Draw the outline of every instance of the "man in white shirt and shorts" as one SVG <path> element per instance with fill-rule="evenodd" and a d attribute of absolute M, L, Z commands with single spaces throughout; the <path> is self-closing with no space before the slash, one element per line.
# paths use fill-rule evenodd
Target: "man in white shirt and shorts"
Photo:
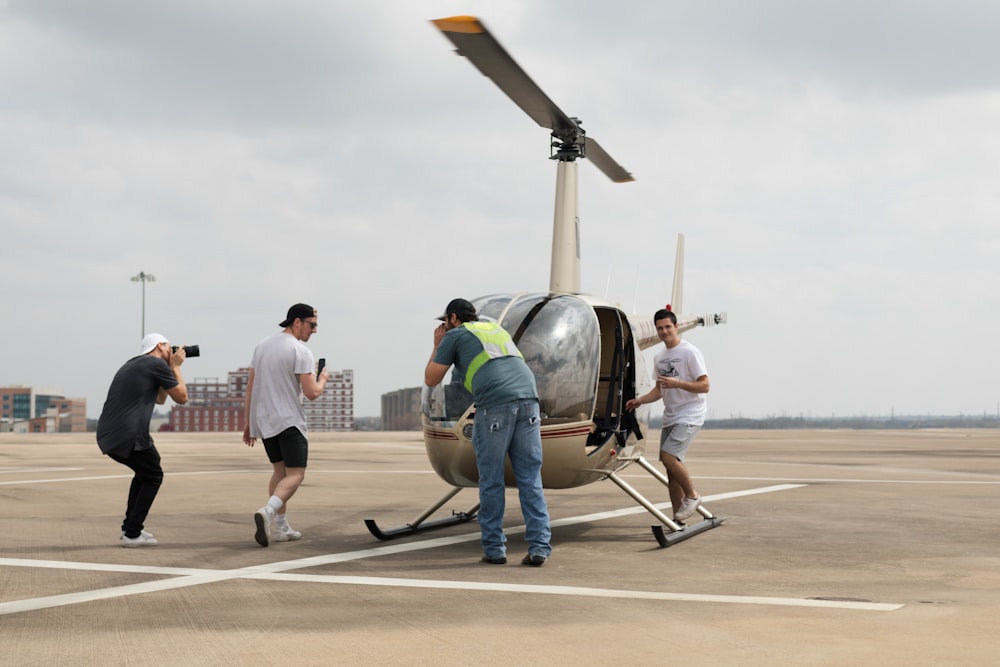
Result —
<path fill-rule="evenodd" d="M 676 324 L 676 314 L 664 308 L 654 314 L 654 321 L 658 335 L 666 347 L 655 355 L 653 377 L 655 385 L 651 391 L 626 403 L 626 409 L 634 410 L 640 405 L 662 399 L 664 407 L 660 444 L 660 459 L 665 468 L 669 483 L 668 488 L 675 520 L 682 521 L 694 514 L 702 502 L 683 461 L 696 433 L 703 426 L 707 409 L 706 395 L 709 391 L 710 385 L 704 360 L 700 350 L 680 337 Z"/>
<path fill-rule="evenodd" d="M 288 541 L 301 539 L 302 534 L 289 525 L 286 514 L 288 501 L 303 482 L 308 455 L 307 426 L 301 397 L 312 401 L 323 394 L 329 375 L 324 368 L 317 375 L 312 351 L 304 344 L 318 328 L 317 311 L 312 307 L 298 302 L 289 309 L 285 320 L 278 325 L 284 330 L 264 339 L 255 347 L 250 369 L 245 401 L 246 423 L 242 438 L 247 446 L 253 447 L 257 438 L 261 438 L 273 470 L 268 489 L 269 501 L 253 515 L 256 526 L 255 541 L 265 548 L 272 541 Z"/>

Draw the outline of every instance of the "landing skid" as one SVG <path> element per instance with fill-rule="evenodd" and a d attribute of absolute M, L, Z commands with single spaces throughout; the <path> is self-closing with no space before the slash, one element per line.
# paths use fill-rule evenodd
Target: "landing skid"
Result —
<path fill-rule="evenodd" d="M 380 540 L 389 540 L 431 530 L 457 525 L 468 522 L 476 517 L 479 507 L 478 503 L 466 512 L 454 512 L 451 516 L 431 521 L 425 520 L 461 491 L 463 487 L 454 487 L 439 500 L 428 508 L 411 522 L 402 526 L 385 530 L 380 529 L 374 519 L 366 519 L 365 524 L 373 536 Z"/>
<path fill-rule="evenodd" d="M 661 547 L 665 548 L 722 524 L 725 519 L 712 516 L 690 526 L 679 526 L 679 530 L 673 530 L 669 533 L 665 532 L 663 525 L 656 525 L 650 526 L 654 536 Z"/>
<path fill-rule="evenodd" d="M 667 547 L 721 525 L 725 519 L 713 515 L 703 504 L 697 508 L 697 512 L 703 517 L 702 521 L 689 525 L 683 525 L 666 516 L 660 510 L 616 473 L 612 472 L 606 476 L 660 521 L 662 525 L 655 525 L 651 527 L 654 536 L 661 547 Z M 375 520 L 366 518 L 365 524 L 373 536 L 384 541 L 428 531 L 466 523 L 476 518 L 479 508 L 478 503 L 465 512 L 453 512 L 451 516 L 430 521 L 426 520 L 461 491 L 463 487 L 453 487 L 440 499 L 425 510 L 412 521 L 402 526 L 384 530 L 379 528 Z M 642 457 L 638 456 L 632 460 L 666 486 L 669 482 L 668 478 Z"/>
<path fill-rule="evenodd" d="M 689 526 L 681 524 L 668 517 L 630 485 L 613 472 L 609 474 L 608 478 L 621 488 L 624 492 L 635 500 L 660 521 L 662 525 L 653 525 L 651 528 L 654 536 L 661 547 L 665 548 L 718 526 L 724 522 L 723 518 L 714 516 L 704 505 L 697 507 L 697 511 L 704 519 Z M 668 478 L 640 455 L 632 460 L 648 472 L 665 486 L 669 484 Z M 665 532 L 664 527 L 670 530 Z"/>

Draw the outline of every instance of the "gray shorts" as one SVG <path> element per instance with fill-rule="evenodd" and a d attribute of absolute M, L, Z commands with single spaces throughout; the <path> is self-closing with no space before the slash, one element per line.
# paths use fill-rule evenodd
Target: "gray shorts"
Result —
<path fill-rule="evenodd" d="M 660 451 L 668 453 L 683 462 L 687 451 L 701 426 L 697 425 L 681 424 L 675 424 L 662 428 L 660 438 Z"/>
<path fill-rule="evenodd" d="M 305 468 L 307 464 L 308 450 L 308 442 L 306 436 L 296 427 L 289 427 L 276 436 L 262 440 L 266 452 L 271 463 L 283 462 L 286 468 Z"/>

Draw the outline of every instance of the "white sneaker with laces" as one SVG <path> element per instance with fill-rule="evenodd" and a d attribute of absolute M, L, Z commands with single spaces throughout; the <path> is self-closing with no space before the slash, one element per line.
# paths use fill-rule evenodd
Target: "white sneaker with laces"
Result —
<path fill-rule="evenodd" d="M 293 541 L 302 539 L 302 533 L 294 529 L 287 523 L 276 528 L 273 535 L 273 540 L 276 542 Z"/>
<path fill-rule="evenodd" d="M 256 528 L 255 539 L 260 546 L 267 547 L 269 543 L 273 522 L 277 512 L 271 506 L 265 506 L 255 512 L 254 517 Z"/>
<path fill-rule="evenodd" d="M 141 534 L 143 537 L 150 538 L 150 539 L 154 537 L 154 535 L 144 530 L 141 530 Z M 125 531 L 121 530 L 120 538 L 124 538 L 125 536 Z"/>
<path fill-rule="evenodd" d="M 683 520 L 688 518 L 693 515 L 702 502 L 700 496 L 696 498 L 685 498 L 674 515 L 674 520 Z"/>
<path fill-rule="evenodd" d="M 140 534 L 140 536 L 135 538 L 130 538 L 124 535 L 121 539 L 121 546 L 127 548 L 154 546 L 158 545 L 158 541 L 150 536 L 148 538 L 146 535 Z"/>

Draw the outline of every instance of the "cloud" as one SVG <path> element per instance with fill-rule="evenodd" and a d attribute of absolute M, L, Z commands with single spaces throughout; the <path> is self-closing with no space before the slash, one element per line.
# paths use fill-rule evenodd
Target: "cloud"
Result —
<path fill-rule="evenodd" d="M 989 287 L 998 281 L 998 136 L 994 127 L 1000 101 L 995 40 L 999 11 L 986 3 L 841 3 L 818 6 L 774 0 L 743 6 L 667 2 L 630 8 L 572 3 L 359 3 L 295 0 L 279 3 L 8 0 L 0 9 L 0 277 L 7 289 L 2 304 L 0 384 L 44 385 L 86 398 L 95 417 L 113 372 L 133 351 L 140 334 L 140 286 L 128 279 L 142 270 L 157 275 L 146 291 L 146 326 L 179 342 L 201 344 L 203 356 L 184 365 L 188 378 L 217 377 L 248 362 L 254 343 L 273 331 L 291 302 L 306 301 L 320 308 L 320 330 L 310 345 L 331 367 L 355 369 L 357 415 L 378 414 L 381 393 L 420 383 L 437 312 L 451 297 L 546 289 L 556 168 L 549 159 L 548 137 L 426 23 L 431 18 L 475 11 L 541 88 L 638 178 L 633 184 L 614 185 L 585 161 L 580 167 L 583 287 L 646 313 L 669 300 L 676 233 L 687 234 L 686 305 L 696 312 L 729 311 L 729 325 L 687 335 L 705 351 L 714 385 L 709 404 L 716 415 L 972 412 L 995 409 L 997 303 Z"/>

